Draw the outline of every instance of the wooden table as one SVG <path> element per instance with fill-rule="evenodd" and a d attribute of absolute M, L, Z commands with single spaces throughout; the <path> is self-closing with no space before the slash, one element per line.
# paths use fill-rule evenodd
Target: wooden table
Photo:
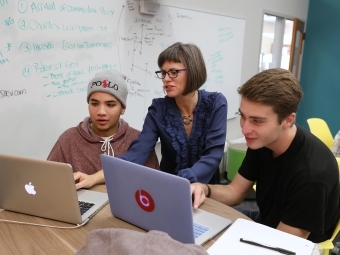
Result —
<path fill-rule="evenodd" d="M 87 234 L 92 230 L 103 228 L 122 228 L 135 230 L 145 232 L 145 231 L 139 228 L 118 219 L 114 217 L 111 213 L 109 204 L 107 204 L 85 225 L 79 228 L 71 229 L 61 229 L 10 223 L 0 222 L 0 254 L 4 254 L 8 255 L 13 254 L 37 255 L 42 254 L 48 254 L 52 255 L 57 254 L 73 254 L 85 244 Z M 210 199 L 206 199 L 204 203 L 200 208 L 230 219 L 234 221 L 238 218 L 250 219 L 244 215 L 231 207 Z M 0 218 L 10 220 L 58 226 L 74 226 L 70 224 L 41 218 L 7 211 L 1 211 Z M 223 232 L 202 246 L 207 249 L 220 237 Z M 106 192 L 106 185 L 98 185 L 91 190 Z"/>

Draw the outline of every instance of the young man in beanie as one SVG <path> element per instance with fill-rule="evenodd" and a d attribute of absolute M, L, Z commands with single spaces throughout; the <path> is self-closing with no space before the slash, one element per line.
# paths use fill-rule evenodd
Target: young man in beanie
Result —
<path fill-rule="evenodd" d="M 332 234 L 339 219 L 339 172 L 336 160 L 330 149 L 321 141 L 308 131 L 295 123 L 296 113 L 303 94 L 301 87 L 296 78 L 291 72 L 278 68 L 264 71 L 254 76 L 238 89 L 241 99 L 239 110 L 240 114 L 240 125 L 246 140 L 248 148 L 246 155 L 235 177 L 229 185 L 203 185 L 198 183 L 192 184 L 192 191 L 195 198 L 193 207 L 198 207 L 204 200 L 205 196 L 209 197 L 231 206 L 240 204 L 256 181 L 256 199 L 260 211 L 250 211 L 242 210 L 242 212 L 255 221 L 276 229 L 310 240 L 317 243 L 327 240 Z"/>
<path fill-rule="evenodd" d="M 92 80 L 88 83 L 87 97 L 88 107 L 90 116 L 85 118 L 77 127 L 73 127 L 65 131 L 59 138 L 48 156 L 47 160 L 68 163 L 72 165 L 77 189 L 82 188 L 89 188 L 97 184 L 104 183 L 104 176 L 100 159 L 102 153 L 113 156 L 118 156 L 124 154 L 127 150 L 131 142 L 138 137 L 140 131 L 130 127 L 127 122 L 119 117 L 124 114 L 126 107 L 126 101 L 128 92 L 125 77 L 120 73 L 116 71 L 103 71 L 96 74 Z M 155 169 L 159 169 L 158 158 L 153 150 L 144 165 Z"/>

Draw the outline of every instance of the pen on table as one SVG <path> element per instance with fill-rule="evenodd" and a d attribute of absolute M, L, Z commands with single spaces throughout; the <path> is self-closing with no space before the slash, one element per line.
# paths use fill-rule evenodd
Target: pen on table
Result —
<path fill-rule="evenodd" d="M 276 251 L 283 254 L 290 255 L 296 255 L 296 253 L 292 251 L 287 250 L 282 248 L 270 246 L 270 245 L 260 243 L 253 241 L 248 240 L 241 238 L 240 237 L 240 242 L 241 242 L 264 248 Z"/>

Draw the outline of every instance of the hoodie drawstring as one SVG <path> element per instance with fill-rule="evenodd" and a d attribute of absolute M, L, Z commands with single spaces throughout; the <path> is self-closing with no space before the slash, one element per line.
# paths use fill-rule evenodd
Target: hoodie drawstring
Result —
<path fill-rule="evenodd" d="M 101 151 L 105 153 L 105 154 L 110 156 L 110 150 L 112 155 L 114 158 L 114 151 L 111 145 L 111 143 L 110 143 L 113 138 L 114 135 L 111 136 L 106 138 L 100 141 L 101 142 L 103 143 L 101 147 Z"/>

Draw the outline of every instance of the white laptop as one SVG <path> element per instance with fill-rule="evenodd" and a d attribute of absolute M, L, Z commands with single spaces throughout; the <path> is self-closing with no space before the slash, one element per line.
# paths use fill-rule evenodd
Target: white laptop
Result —
<path fill-rule="evenodd" d="M 101 155 L 101 159 L 105 178 L 111 211 L 114 216 L 139 227 L 146 230 L 157 230 L 167 232 L 172 238 L 184 243 L 188 243 L 203 244 L 212 238 L 232 223 L 232 221 L 223 217 L 198 209 L 193 209 L 192 204 L 192 199 L 189 180 L 183 178 L 116 158 L 105 155 Z"/>
<path fill-rule="evenodd" d="M 91 191 L 82 189 L 77 191 L 75 187 L 73 172 L 71 165 L 63 163 L 13 156 L 0 154 L 0 208 L 7 210 L 41 217 L 70 223 L 77 224 L 83 223 L 91 217 L 108 202 L 108 197 L 106 193 Z"/>

